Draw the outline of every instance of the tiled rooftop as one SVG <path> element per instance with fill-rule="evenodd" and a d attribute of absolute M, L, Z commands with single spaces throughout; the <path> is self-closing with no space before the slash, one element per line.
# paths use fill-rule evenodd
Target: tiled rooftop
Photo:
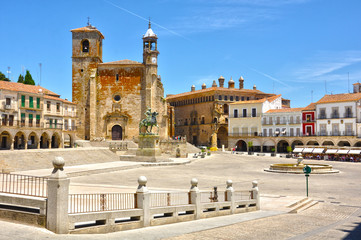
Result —
<path fill-rule="evenodd" d="M 285 108 L 281 109 L 272 109 L 267 111 L 266 113 L 280 113 L 295 112 L 300 112 L 305 108 Z"/>
<path fill-rule="evenodd" d="M 342 102 L 352 102 L 357 101 L 361 99 L 361 93 L 345 93 L 343 94 L 325 95 L 325 96 L 320 99 L 320 100 L 316 102 L 316 104 L 325 103 Z"/>

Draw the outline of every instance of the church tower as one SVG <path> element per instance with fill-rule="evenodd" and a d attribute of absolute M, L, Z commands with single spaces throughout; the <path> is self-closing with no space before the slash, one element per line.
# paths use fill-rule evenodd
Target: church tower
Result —
<path fill-rule="evenodd" d="M 104 37 L 100 31 L 93 26 L 88 21 L 88 25 L 84 27 L 71 30 L 72 34 L 72 101 L 77 104 L 79 121 L 77 130 L 79 138 L 90 139 L 91 135 L 91 119 L 95 119 L 95 116 L 91 116 L 96 114 L 95 108 L 96 100 L 96 72 L 98 64 L 102 62 L 102 41 Z"/>
<path fill-rule="evenodd" d="M 157 40 L 158 38 L 151 28 L 151 24 L 149 20 L 149 25 L 148 29 L 143 37 L 143 63 L 145 66 L 145 81 L 144 85 L 145 95 L 145 108 L 149 107 L 155 110 L 157 107 L 155 103 L 156 100 L 157 90 L 158 74 L 157 76 L 158 60 L 158 55 L 159 53 L 157 49 Z"/>

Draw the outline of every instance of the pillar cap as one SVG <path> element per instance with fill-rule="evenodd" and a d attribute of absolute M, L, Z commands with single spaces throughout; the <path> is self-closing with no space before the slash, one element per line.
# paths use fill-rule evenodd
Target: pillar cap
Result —
<path fill-rule="evenodd" d="M 64 165 L 65 165 L 65 161 L 63 157 L 57 156 L 59 157 L 55 157 L 55 158 L 52 162 L 54 169 L 63 169 Z"/>

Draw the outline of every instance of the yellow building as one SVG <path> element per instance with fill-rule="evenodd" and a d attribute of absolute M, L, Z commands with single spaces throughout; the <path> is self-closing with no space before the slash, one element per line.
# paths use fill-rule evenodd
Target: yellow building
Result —
<path fill-rule="evenodd" d="M 204 83 L 201 90 L 195 90 L 194 84 L 189 92 L 173 95 L 167 95 L 167 102 L 174 107 L 175 115 L 175 136 L 187 136 L 187 141 L 195 145 L 214 146 L 220 147 L 223 145 L 228 148 L 228 131 L 229 109 L 229 105 L 234 102 L 256 100 L 265 98 L 275 95 L 265 93 L 259 90 L 254 85 L 253 89 L 244 89 L 244 80 L 241 76 L 239 80 L 239 88 L 235 88 L 235 83 L 231 78 L 228 82 L 228 88 L 223 86 L 225 80 L 222 76 L 218 79 L 219 85 L 218 87 L 216 81 L 208 89 Z"/>

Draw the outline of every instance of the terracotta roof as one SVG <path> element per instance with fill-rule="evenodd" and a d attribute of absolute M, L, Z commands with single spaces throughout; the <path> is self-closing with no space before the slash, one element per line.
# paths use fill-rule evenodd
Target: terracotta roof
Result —
<path fill-rule="evenodd" d="M 6 90 L 18 92 L 26 92 L 28 93 L 39 94 L 39 89 L 41 89 L 44 94 L 44 98 L 49 99 L 51 99 L 61 101 L 66 103 L 75 104 L 67 100 L 61 99 L 59 95 L 47 89 L 40 86 L 33 85 L 29 85 L 25 84 L 12 82 L 0 81 L 0 90 Z"/>
<path fill-rule="evenodd" d="M 357 101 L 361 99 L 361 93 L 347 93 L 343 94 L 338 94 L 330 95 L 326 95 L 316 102 L 316 104 L 324 103 L 341 102 L 350 102 Z"/>
<path fill-rule="evenodd" d="M 266 113 L 279 113 L 294 112 L 300 112 L 305 108 L 285 108 L 281 109 L 272 109 L 267 111 Z"/>
<path fill-rule="evenodd" d="M 109 62 L 98 64 L 101 65 L 132 65 L 136 64 L 137 65 L 141 64 L 142 66 L 142 63 L 136 61 L 125 59 L 126 60 L 122 60 Z"/>
<path fill-rule="evenodd" d="M 236 93 L 234 92 L 241 93 L 250 93 L 263 94 L 267 94 L 259 90 L 246 89 L 242 89 L 232 88 L 231 89 L 222 87 L 209 87 L 211 88 L 202 89 L 191 92 L 188 92 L 172 95 L 168 97 L 167 96 L 167 100 L 174 99 L 185 96 L 191 95 L 195 95 L 201 93 L 205 93 L 215 91 L 219 91 L 231 93 Z"/>
<path fill-rule="evenodd" d="M 43 94 L 51 95 L 59 97 L 61 96 L 51 91 L 40 86 L 23 84 L 21 83 L 10 82 L 4 81 L 0 81 L 0 89 L 8 90 L 12 91 L 21 92 L 35 93 L 37 94 L 39 93 L 39 89 L 41 89 Z"/>
<path fill-rule="evenodd" d="M 78 28 L 70 30 L 72 32 L 96 32 L 100 34 L 103 40 L 104 38 L 103 34 L 95 27 L 93 26 L 86 26 L 84 27 Z"/>
<path fill-rule="evenodd" d="M 270 102 L 272 102 L 281 96 L 281 94 L 273 96 L 266 98 L 264 98 L 256 100 L 240 101 L 232 103 L 230 104 L 246 104 L 261 103 L 265 102 L 266 100 Z"/>
<path fill-rule="evenodd" d="M 64 99 L 60 99 L 62 98 L 46 95 L 43 97 L 46 99 L 50 99 L 54 100 L 59 101 L 70 104 L 74 104 L 75 106 L 75 103 L 69 101 Z"/>
<path fill-rule="evenodd" d="M 315 110 L 316 109 L 316 105 L 315 107 L 316 103 L 312 103 L 310 104 L 303 109 L 303 111 Z"/>
<path fill-rule="evenodd" d="M 282 105 L 283 110 L 285 108 L 291 108 L 287 105 Z"/>

